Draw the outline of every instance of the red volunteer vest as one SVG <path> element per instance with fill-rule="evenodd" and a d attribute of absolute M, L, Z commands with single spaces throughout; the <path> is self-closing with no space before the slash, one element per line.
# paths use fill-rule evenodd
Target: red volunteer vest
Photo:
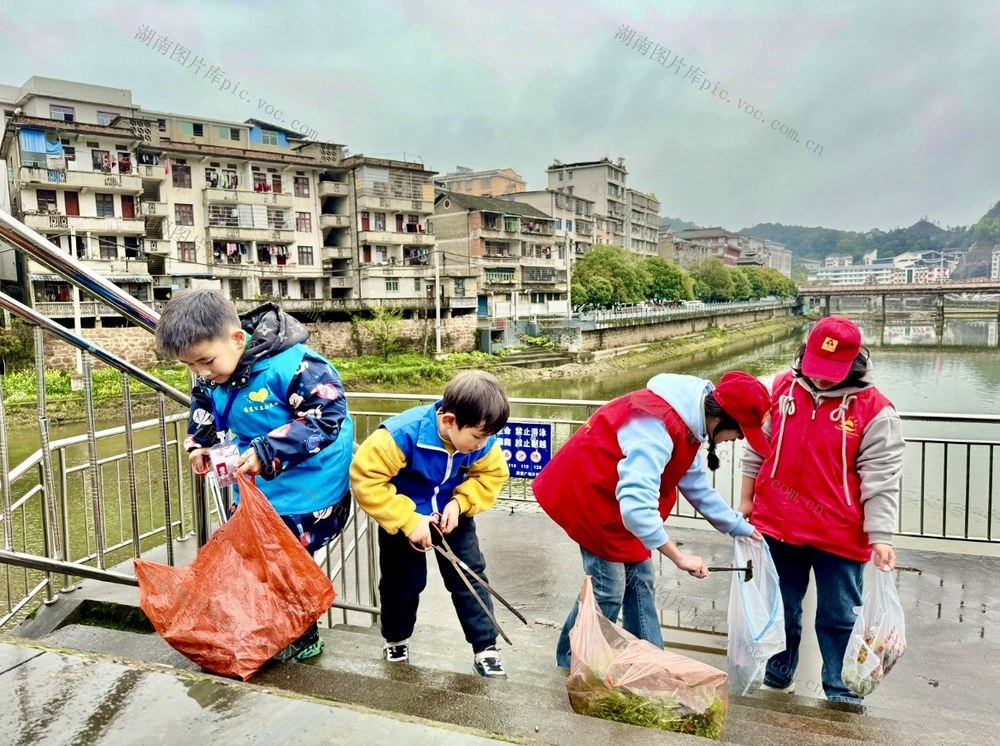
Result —
<path fill-rule="evenodd" d="M 601 407 L 577 431 L 533 481 L 533 491 L 540 506 L 580 546 L 604 560 L 618 562 L 641 562 L 650 558 L 651 552 L 624 526 L 615 492 L 618 480 L 618 464 L 624 456 L 617 440 L 617 432 L 630 420 L 638 416 L 652 416 L 662 421 L 673 444 L 672 456 L 660 478 L 659 513 L 666 520 L 677 500 L 676 485 L 693 463 L 700 445 L 683 420 L 668 403 L 648 388 L 618 398 Z"/>
<path fill-rule="evenodd" d="M 764 461 L 757 478 L 751 523 L 764 534 L 796 546 L 809 546 L 856 561 L 868 561 L 871 557 L 868 534 L 863 529 L 864 520 L 861 502 L 861 482 L 856 463 L 860 444 L 867 425 L 891 402 L 873 386 L 858 393 L 846 413 L 844 422 L 834 422 L 829 415 L 841 404 L 841 398 L 822 399 L 814 414 L 814 399 L 804 387 L 796 385 L 792 394 L 796 412 L 785 419 L 780 412 L 780 398 L 788 394 L 794 374 L 787 372 L 775 380 L 772 392 L 771 413 L 771 452 Z M 843 476 L 842 438 L 846 429 L 847 483 L 850 503 L 845 495 Z M 780 456 L 776 451 L 783 418 L 784 432 Z M 777 471 L 771 476 L 775 458 L 779 458 Z"/>

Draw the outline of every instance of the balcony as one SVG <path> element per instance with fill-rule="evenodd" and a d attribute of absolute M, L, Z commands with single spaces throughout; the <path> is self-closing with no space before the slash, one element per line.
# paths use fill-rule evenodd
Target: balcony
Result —
<path fill-rule="evenodd" d="M 346 277 L 333 277 L 329 279 L 329 284 L 331 288 L 353 288 L 353 279 Z"/>
<path fill-rule="evenodd" d="M 74 304 L 70 302 L 55 302 L 37 301 L 33 303 L 33 308 L 39 313 L 50 318 L 74 318 Z M 107 305 L 93 301 L 80 301 L 80 317 L 109 316 L 118 316 L 119 312 Z"/>
<path fill-rule="evenodd" d="M 70 216 L 48 213 L 31 213 L 23 216 L 23 222 L 29 227 L 40 232 L 48 232 L 53 230 L 66 231 L 72 231 L 79 235 L 90 233 L 105 235 L 117 235 L 140 236 L 145 233 L 145 221 L 140 218 L 103 217 L 81 216 Z"/>
<path fill-rule="evenodd" d="M 350 227 L 350 215 L 322 214 L 319 217 L 319 221 L 321 229 L 340 228 Z"/>
<path fill-rule="evenodd" d="M 477 308 L 477 297 L 451 297 L 446 299 L 446 305 L 453 309 L 473 309 Z"/>
<path fill-rule="evenodd" d="M 417 200 L 375 195 L 370 192 L 364 191 L 358 195 L 357 202 L 358 209 L 363 210 L 410 213 L 432 214 L 434 210 L 433 200 Z"/>
<path fill-rule="evenodd" d="M 349 192 L 349 188 L 346 183 L 327 181 L 320 181 L 318 185 L 318 193 L 320 198 L 330 197 L 347 196 Z"/>
<path fill-rule="evenodd" d="M 513 263 L 517 263 L 520 261 L 520 257 L 515 255 L 504 253 L 488 252 L 483 254 L 480 258 L 485 261 L 490 262 Z"/>
<path fill-rule="evenodd" d="M 249 241 L 270 242 L 291 242 L 293 237 L 293 231 L 290 227 L 281 229 L 240 227 L 209 225 L 206 230 L 209 241 L 234 241 L 245 242 Z"/>
<path fill-rule="evenodd" d="M 329 259 L 342 260 L 346 259 L 349 260 L 354 258 L 354 250 L 350 247 L 322 247 L 322 258 L 325 260 Z"/>
<path fill-rule="evenodd" d="M 123 258 L 110 260 L 96 259 L 82 259 L 84 265 L 102 275 L 111 279 L 122 276 L 148 276 L 148 265 L 145 259 L 127 259 Z M 125 247 L 118 245 L 119 254 L 123 253 Z"/>
<path fill-rule="evenodd" d="M 240 189 L 234 190 L 209 187 L 204 187 L 203 192 L 205 203 L 237 203 L 255 205 L 266 205 L 285 208 L 291 208 L 293 199 L 292 195 L 287 193 L 261 192 Z"/>
<path fill-rule="evenodd" d="M 163 165 L 139 164 L 135 166 L 134 173 L 144 180 L 149 180 L 162 181 L 166 179 L 167 174 Z"/>
<path fill-rule="evenodd" d="M 130 174 L 109 173 L 88 171 L 64 170 L 49 170 L 41 168 L 21 167 L 20 176 L 23 185 L 41 185 L 45 188 L 60 188 L 83 192 L 89 189 L 102 192 L 137 194 L 142 193 L 142 181 L 140 177 Z"/>

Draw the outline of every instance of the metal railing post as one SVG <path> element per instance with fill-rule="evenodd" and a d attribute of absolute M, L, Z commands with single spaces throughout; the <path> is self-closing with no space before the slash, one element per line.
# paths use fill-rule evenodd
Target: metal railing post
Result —
<path fill-rule="evenodd" d="M 101 475 L 98 459 L 96 436 L 96 427 L 93 390 L 91 356 L 89 350 L 85 350 L 82 355 L 83 363 L 83 380 L 87 427 L 87 439 L 90 470 L 90 486 L 94 524 L 95 545 L 99 569 L 105 569 L 105 546 Z"/>
<path fill-rule="evenodd" d="M 34 333 L 37 388 L 37 406 L 41 451 L 41 483 L 44 489 L 45 497 L 41 507 L 45 511 L 50 530 L 46 550 L 55 561 L 63 559 L 59 522 L 55 499 L 55 483 L 52 466 L 51 449 L 46 403 L 44 332 L 36 326 Z"/>
<path fill-rule="evenodd" d="M 5 403 L 2 388 L 3 379 L 0 379 L 0 492 L 2 492 L 3 527 L 4 533 L 4 546 L 7 551 L 13 551 L 13 537 L 11 509 L 10 473 L 8 455 L 8 433 L 6 423 Z"/>
<path fill-rule="evenodd" d="M 169 456 L 167 441 L 166 418 L 166 399 L 161 391 L 157 396 L 159 427 L 162 483 L 164 506 L 164 527 L 166 543 L 167 565 L 174 566 L 174 559 L 172 515 L 170 501 L 170 489 Z"/>
<path fill-rule="evenodd" d="M 135 451 L 132 414 L 132 402 L 130 386 L 130 376 L 122 371 L 125 434 L 126 450 L 126 457 L 128 469 L 128 487 L 132 540 L 133 557 L 137 558 L 141 556 L 140 531 L 138 512 L 136 477 Z"/>

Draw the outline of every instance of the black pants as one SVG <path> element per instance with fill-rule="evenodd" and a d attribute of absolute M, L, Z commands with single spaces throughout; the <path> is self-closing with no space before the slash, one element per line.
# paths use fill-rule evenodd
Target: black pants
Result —
<path fill-rule="evenodd" d="M 392 535 L 380 528 L 378 532 L 381 578 L 379 584 L 381 607 L 381 633 L 386 641 L 395 642 L 408 639 L 414 630 L 420 593 L 426 588 L 427 567 L 425 554 L 414 549 L 402 531 Z M 492 622 L 459 576 L 450 562 L 435 550 L 431 550 L 437 561 L 446 587 L 450 594 L 467 641 L 471 644 L 475 653 L 483 651 L 496 643 L 496 631 Z M 445 538 L 455 554 L 483 579 L 489 582 L 485 572 L 485 560 L 479 548 L 474 519 L 461 516 L 455 529 Z M 473 587 L 492 613 L 493 609 L 491 596 L 475 580 L 471 580 Z"/>

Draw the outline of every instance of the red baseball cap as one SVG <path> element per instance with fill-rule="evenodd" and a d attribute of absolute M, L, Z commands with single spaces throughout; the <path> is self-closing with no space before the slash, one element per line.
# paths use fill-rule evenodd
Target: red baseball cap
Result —
<path fill-rule="evenodd" d="M 802 374 L 809 378 L 840 382 L 847 378 L 850 369 L 860 350 L 862 341 L 860 330 L 854 323 L 844 317 L 826 317 L 816 323 L 809 335 L 801 364 Z"/>
<path fill-rule="evenodd" d="M 770 409 L 770 395 L 766 386 L 753 376 L 741 371 L 729 371 L 724 374 L 712 393 L 723 410 L 738 423 L 749 445 L 756 451 L 765 456 L 770 453 L 770 447 L 762 428 Z"/>

